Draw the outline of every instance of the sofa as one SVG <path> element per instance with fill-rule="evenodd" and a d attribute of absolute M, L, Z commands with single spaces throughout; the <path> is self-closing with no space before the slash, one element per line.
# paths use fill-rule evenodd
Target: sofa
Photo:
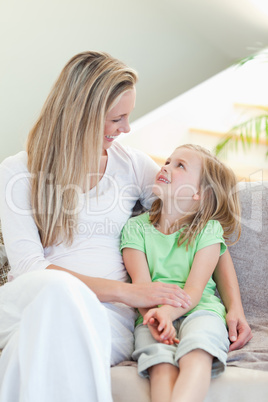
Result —
<path fill-rule="evenodd" d="M 226 371 L 221 376 L 211 381 L 211 385 L 205 402 L 263 402 L 268 401 L 268 282 L 268 182 L 244 182 L 239 184 L 239 189 L 242 211 L 242 233 L 239 242 L 229 248 L 236 270 L 239 282 L 242 300 L 246 316 L 253 333 L 253 339 L 242 349 L 229 353 Z M 148 380 L 140 378 L 137 373 L 136 363 L 132 361 L 127 361 L 111 368 L 113 402 L 150 402 L 150 386 Z M 0 285 L 5 284 L 9 267 L 4 248 L 0 230 Z"/>

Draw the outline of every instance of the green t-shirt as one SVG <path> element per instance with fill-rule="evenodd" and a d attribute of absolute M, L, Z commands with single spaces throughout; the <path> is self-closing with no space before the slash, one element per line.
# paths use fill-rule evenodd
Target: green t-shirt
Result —
<path fill-rule="evenodd" d="M 121 241 L 121 250 L 124 248 L 131 248 L 139 250 L 146 254 L 147 260 L 152 281 L 157 281 L 167 283 L 176 284 L 183 289 L 190 272 L 190 271 L 196 252 L 204 247 L 219 243 L 221 244 L 220 256 L 227 250 L 223 236 L 223 230 L 219 222 L 214 220 L 209 221 L 201 232 L 197 236 L 193 245 L 188 246 L 188 252 L 184 243 L 179 248 L 177 243 L 180 231 L 167 235 L 160 232 L 149 222 L 149 212 L 139 216 L 129 219 L 122 232 Z M 206 286 L 200 301 L 197 306 L 184 315 L 188 315 L 197 310 L 207 310 L 215 312 L 225 321 L 226 310 L 219 298 L 215 295 L 216 285 L 211 276 Z M 141 316 L 136 320 L 136 326 L 143 321 Z"/>

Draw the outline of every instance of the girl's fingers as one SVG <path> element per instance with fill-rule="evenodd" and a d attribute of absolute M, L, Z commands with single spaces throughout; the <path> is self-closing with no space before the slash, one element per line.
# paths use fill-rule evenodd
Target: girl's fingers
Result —
<path fill-rule="evenodd" d="M 175 337 L 175 330 L 172 329 L 174 329 L 173 325 L 169 323 L 169 324 L 164 327 L 163 326 L 163 331 L 160 337 L 164 340 L 169 339 Z"/>
<path fill-rule="evenodd" d="M 166 340 L 162 343 L 169 345 L 178 344 L 180 342 L 179 339 L 175 338 L 170 338 Z"/>
<path fill-rule="evenodd" d="M 153 319 L 154 321 L 155 319 L 155 315 L 157 310 L 155 309 L 151 309 L 144 315 L 143 320 L 143 324 L 145 325 L 149 323 L 149 321 Z"/>
<path fill-rule="evenodd" d="M 158 331 L 161 332 L 165 330 L 166 329 L 166 325 L 167 325 L 165 321 L 166 320 L 161 320 L 158 327 Z"/>
<path fill-rule="evenodd" d="M 152 326 L 157 326 L 157 320 L 156 322 L 155 318 L 150 318 L 148 322 L 148 324 L 150 324 Z"/>

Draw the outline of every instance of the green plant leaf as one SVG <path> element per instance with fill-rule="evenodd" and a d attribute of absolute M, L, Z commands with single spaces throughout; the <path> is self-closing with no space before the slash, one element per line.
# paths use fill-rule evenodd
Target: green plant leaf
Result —
<path fill-rule="evenodd" d="M 226 150 L 226 149 L 233 137 L 232 135 L 228 135 L 221 141 L 217 144 L 214 150 L 214 152 L 216 155 L 220 155 L 222 152 Z"/>
<path fill-rule="evenodd" d="M 250 148 L 255 140 L 258 145 L 260 142 L 261 134 L 264 132 L 267 146 L 268 148 L 268 114 L 262 114 L 262 115 L 252 118 L 238 125 L 234 126 L 226 136 L 219 143 L 215 148 L 216 156 L 225 149 L 226 152 L 231 148 L 232 142 L 237 152 L 238 149 L 239 138 L 240 140 L 244 151 Z"/>
<path fill-rule="evenodd" d="M 238 150 L 238 142 L 241 141 L 244 152 L 246 149 L 246 147 L 250 148 L 255 139 L 257 144 L 259 145 L 262 134 L 265 134 L 266 144 L 267 147 L 266 158 L 268 157 L 268 112 L 253 118 L 251 118 L 240 124 L 236 125 L 230 129 L 229 133 L 217 144 L 214 150 L 215 154 L 218 155 L 224 151 L 228 151 L 234 144 L 236 150 Z M 256 60 L 257 62 L 263 61 L 268 62 L 268 48 L 248 56 L 238 61 L 234 64 L 239 68 L 250 61 Z"/>

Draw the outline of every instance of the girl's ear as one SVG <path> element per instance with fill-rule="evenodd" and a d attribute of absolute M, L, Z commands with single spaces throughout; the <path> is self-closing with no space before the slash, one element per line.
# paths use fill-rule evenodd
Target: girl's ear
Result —
<path fill-rule="evenodd" d="M 193 200 L 195 201 L 199 201 L 200 200 L 200 196 L 199 193 L 197 193 L 193 195 Z"/>

